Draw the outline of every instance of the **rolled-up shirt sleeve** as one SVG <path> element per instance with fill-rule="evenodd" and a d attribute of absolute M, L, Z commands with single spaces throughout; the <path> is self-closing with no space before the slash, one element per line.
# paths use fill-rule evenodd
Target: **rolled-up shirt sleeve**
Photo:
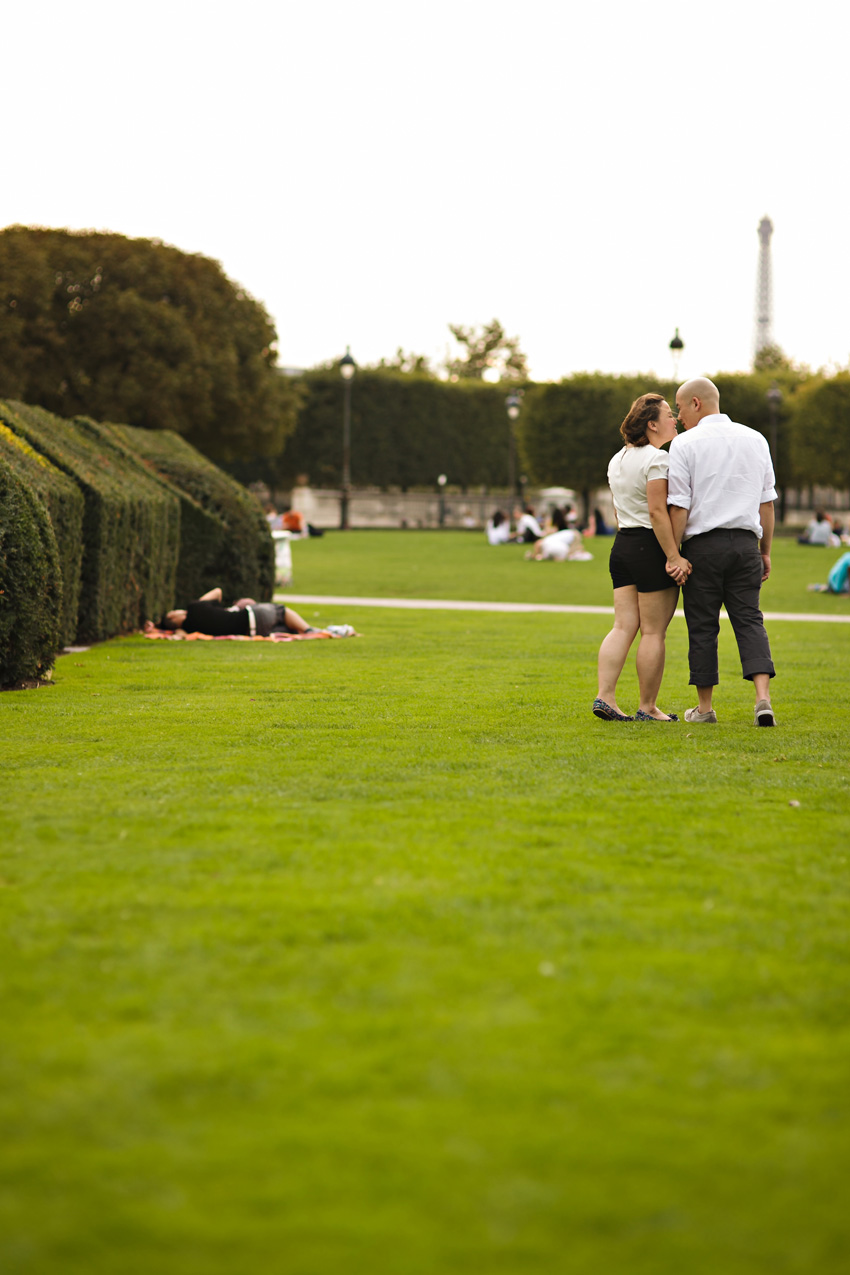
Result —
<path fill-rule="evenodd" d="M 692 501 L 692 494 L 690 478 L 687 465 L 684 458 L 676 444 L 677 440 L 673 439 L 669 451 L 668 488 L 667 504 L 686 509 L 690 509 Z"/>
<path fill-rule="evenodd" d="M 766 444 L 767 457 L 765 463 L 763 479 L 763 489 L 761 499 L 761 503 L 765 503 L 776 500 L 778 494 L 775 487 L 775 475 L 769 449 Z"/>

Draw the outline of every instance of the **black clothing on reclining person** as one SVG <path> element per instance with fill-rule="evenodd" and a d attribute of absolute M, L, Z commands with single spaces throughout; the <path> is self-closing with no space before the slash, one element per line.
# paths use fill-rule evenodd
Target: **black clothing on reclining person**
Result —
<path fill-rule="evenodd" d="M 181 627 L 188 633 L 197 632 L 213 636 L 250 635 L 250 620 L 247 608 L 232 610 L 226 608 L 219 603 L 208 601 L 194 601 L 189 603 L 185 620 Z"/>
<path fill-rule="evenodd" d="M 299 630 L 287 622 L 285 605 L 270 603 L 259 603 L 251 607 L 225 608 L 222 604 L 210 601 L 196 601 L 189 604 L 183 628 L 186 633 L 197 632 L 216 637 L 250 635 L 268 636 L 275 633 L 298 634 Z"/>

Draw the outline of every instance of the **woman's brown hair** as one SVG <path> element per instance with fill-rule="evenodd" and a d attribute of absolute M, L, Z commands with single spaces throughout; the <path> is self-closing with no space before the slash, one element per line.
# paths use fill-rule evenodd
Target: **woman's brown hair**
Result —
<path fill-rule="evenodd" d="M 636 447 L 648 445 L 647 430 L 649 422 L 657 420 L 659 415 L 660 407 L 665 401 L 664 396 L 657 393 L 649 393 L 641 396 L 635 400 L 620 427 L 620 432 L 626 444 L 630 444 Z"/>

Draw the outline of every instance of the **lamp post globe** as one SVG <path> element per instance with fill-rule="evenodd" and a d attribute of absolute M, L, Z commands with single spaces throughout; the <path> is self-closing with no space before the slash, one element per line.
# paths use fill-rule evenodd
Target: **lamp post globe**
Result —
<path fill-rule="evenodd" d="M 343 530 L 349 527 L 349 509 L 351 480 L 350 463 L 351 441 L 351 384 L 356 368 L 356 364 L 350 352 L 350 347 L 346 347 L 346 353 L 340 361 L 339 369 L 343 382 L 343 448 L 340 526 Z"/>
<path fill-rule="evenodd" d="M 447 481 L 447 475 L 443 473 L 438 476 L 437 481 L 439 492 L 439 526 L 443 527 L 445 523 L 446 506 L 445 503 L 445 489 Z"/>
<path fill-rule="evenodd" d="M 512 497 L 516 495 L 516 445 L 514 429 L 514 425 L 520 414 L 521 402 L 521 392 L 512 392 L 506 398 L 505 402 L 508 419 L 509 464 L 508 481 L 509 490 Z"/>

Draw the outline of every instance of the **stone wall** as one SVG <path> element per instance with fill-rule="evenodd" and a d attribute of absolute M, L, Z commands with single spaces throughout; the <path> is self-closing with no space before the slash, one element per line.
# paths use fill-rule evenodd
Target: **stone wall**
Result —
<path fill-rule="evenodd" d="M 459 529 L 481 530 L 497 508 L 509 513 L 514 503 L 506 493 L 478 494 L 447 493 L 442 501 L 438 493 L 418 492 L 384 492 L 373 489 L 357 489 L 352 491 L 349 501 L 349 525 L 353 528 L 436 528 L 441 526 Z M 341 492 L 337 489 L 318 489 L 298 486 L 292 490 L 290 502 L 293 509 L 303 513 L 309 523 L 320 528 L 335 528 L 340 526 Z M 533 506 L 539 517 L 544 517 L 552 504 L 563 504 L 566 497 L 551 498 L 537 490 L 528 490 L 525 499 Z M 598 505 L 609 523 L 613 522 L 613 508 L 608 488 L 593 494 L 591 505 Z M 580 510 L 580 501 L 572 500 Z"/>

